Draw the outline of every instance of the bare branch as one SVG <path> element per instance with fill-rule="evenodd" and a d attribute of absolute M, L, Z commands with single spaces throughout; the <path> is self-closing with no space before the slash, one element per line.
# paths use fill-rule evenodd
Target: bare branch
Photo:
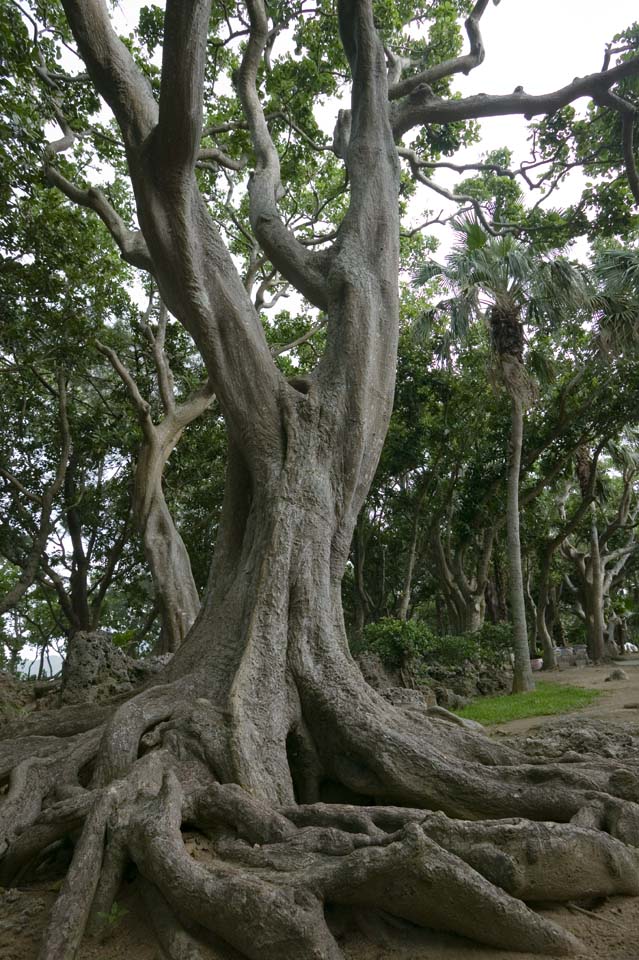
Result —
<path fill-rule="evenodd" d="M 14 487 L 16 491 L 28 500 L 41 507 L 42 501 L 42 496 L 34 493 L 26 488 L 22 482 L 10 471 L 0 465 L 0 474 L 10 485 Z"/>
<path fill-rule="evenodd" d="M 394 134 L 398 139 L 414 126 L 426 123 L 446 123 L 477 118 L 522 114 L 528 119 L 541 114 L 551 114 L 582 97 L 597 99 L 606 94 L 614 83 L 626 78 L 639 76 L 639 57 L 634 57 L 605 72 L 594 73 L 574 80 L 558 90 L 543 95 L 531 95 L 518 88 L 512 94 L 502 95 L 479 94 L 457 100 L 437 97 L 427 84 L 417 87 L 410 96 L 395 107 L 391 115 Z"/>
<path fill-rule="evenodd" d="M 104 0 L 62 0 L 63 6 L 83 59 L 98 90 L 112 109 L 128 145 L 140 149 L 155 126 L 157 119 L 157 107 L 149 85 L 136 66 L 130 53 L 113 30 Z"/>
<path fill-rule="evenodd" d="M 150 405 L 141 395 L 134 379 L 130 372 L 121 361 L 116 351 L 96 340 L 95 345 L 98 351 L 107 358 L 126 387 L 128 394 L 145 434 L 152 434 L 154 427 L 150 413 Z"/>
<path fill-rule="evenodd" d="M 465 27 L 470 45 L 470 52 L 464 55 L 444 61 L 402 81 L 395 74 L 389 75 L 389 99 L 396 100 L 408 95 L 422 85 L 432 83 L 440 79 L 460 73 L 467 74 L 474 68 L 483 62 L 485 53 L 479 26 L 479 22 L 489 4 L 489 0 L 478 0 L 465 23 Z"/>
<path fill-rule="evenodd" d="M 235 159 L 226 154 L 221 149 L 210 147 L 202 147 L 197 154 L 197 165 L 213 163 L 234 171 L 239 171 L 245 168 L 247 164 L 247 158 L 243 156 L 239 159 Z"/>
<path fill-rule="evenodd" d="M 109 231 L 119 248 L 123 260 L 131 265 L 152 273 L 153 267 L 142 232 L 129 230 L 123 220 L 109 202 L 103 192 L 96 188 L 82 189 L 67 179 L 53 164 L 56 155 L 69 149 L 75 144 L 76 136 L 69 124 L 60 106 L 59 86 L 45 66 L 36 67 L 37 74 L 48 87 L 53 91 L 52 106 L 63 136 L 47 144 L 43 156 L 44 173 L 48 183 L 62 192 L 74 203 L 96 212 Z"/>
<path fill-rule="evenodd" d="M 257 162 L 249 187 L 251 223 L 258 239 L 274 265 L 310 302 L 321 309 L 326 309 L 327 299 L 325 280 L 325 255 L 311 252 L 300 243 L 282 221 L 277 210 L 277 203 L 282 194 L 279 157 L 269 131 L 257 88 L 257 72 L 268 38 L 268 21 L 263 0 L 248 0 L 247 5 L 251 25 L 251 29 L 238 80 L 238 90 L 248 122 Z"/>
<path fill-rule="evenodd" d="M 151 297 L 146 317 L 140 320 L 140 325 L 150 344 L 157 376 L 160 398 L 165 412 L 169 413 L 174 409 L 175 403 L 173 376 L 168 359 L 164 349 L 168 312 L 163 301 L 160 301 L 160 307 L 157 332 L 154 334 L 149 324 L 148 320 L 154 297 Z"/>
<path fill-rule="evenodd" d="M 471 196 L 462 194 L 456 194 L 436 183 L 422 173 L 420 169 L 424 166 L 412 149 L 398 148 L 399 155 L 408 161 L 414 178 L 438 194 L 455 203 L 467 203 L 471 205 L 478 219 L 489 235 L 497 236 L 498 232 L 489 222 L 486 218 L 480 203 L 477 199 Z"/>
<path fill-rule="evenodd" d="M 120 216 L 110 204 L 102 191 L 97 188 L 82 189 L 68 180 L 50 163 L 45 166 L 45 175 L 50 185 L 58 188 L 73 202 L 96 212 L 116 242 L 123 260 L 133 266 L 153 274 L 154 268 L 142 233 L 138 230 L 129 230 Z"/>
<path fill-rule="evenodd" d="M 212 404 L 215 399 L 215 394 L 211 383 L 207 380 L 197 388 L 181 403 L 176 406 L 170 415 L 177 429 L 182 430 L 206 411 Z"/>
<path fill-rule="evenodd" d="M 284 345 L 280 346 L 273 346 L 271 351 L 274 356 L 279 356 L 305 343 L 313 337 L 318 332 L 326 327 L 326 320 L 321 320 L 309 328 L 307 332 L 295 340 Z"/>

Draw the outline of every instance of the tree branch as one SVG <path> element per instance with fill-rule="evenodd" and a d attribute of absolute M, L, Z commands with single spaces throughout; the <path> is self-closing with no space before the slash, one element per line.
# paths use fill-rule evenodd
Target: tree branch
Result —
<path fill-rule="evenodd" d="M 140 321 L 140 325 L 150 343 L 156 371 L 160 396 L 165 413 L 169 413 L 175 408 L 174 380 L 167 356 L 164 349 L 168 312 L 163 301 L 160 301 L 160 309 L 157 334 L 154 334 L 148 322 L 148 317 L 153 301 L 151 297 L 146 317 Z"/>
<path fill-rule="evenodd" d="M 416 88 L 408 98 L 398 103 L 391 112 L 391 120 L 395 137 L 399 138 L 414 126 L 427 123 L 451 123 L 456 121 L 488 117 L 523 114 L 527 119 L 540 114 L 551 114 L 584 96 L 596 100 L 609 91 L 611 86 L 622 79 L 639 76 L 639 56 L 625 61 L 612 69 L 578 78 L 558 90 L 543 95 L 529 95 L 519 88 L 510 95 L 489 95 L 483 93 L 457 100 L 437 97 L 428 85 Z"/>
<path fill-rule="evenodd" d="M 257 74 L 268 37 L 268 20 L 263 0 L 247 0 L 251 29 L 238 80 L 238 91 L 247 120 L 256 157 L 256 167 L 249 184 L 250 213 L 251 223 L 260 243 L 274 265 L 311 303 L 321 309 L 327 308 L 327 295 L 325 279 L 326 267 L 326 252 L 311 252 L 298 241 L 279 216 L 276 204 L 282 195 L 279 157 L 269 131 L 257 88 Z"/>
<path fill-rule="evenodd" d="M 157 123 L 158 111 L 149 84 L 138 69 L 130 53 L 113 30 L 104 0 L 62 0 L 62 4 L 74 35 L 81 55 L 98 90 L 113 111 L 129 148 L 141 148 Z"/>
<path fill-rule="evenodd" d="M 484 61 L 485 53 L 479 26 L 480 20 L 489 4 L 489 0 L 478 0 L 475 5 L 470 15 L 464 23 L 470 46 L 470 51 L 464 55 L 444 61 L 403 80 L 390 78 L 389 99 L 396 100 L 408 95 L 422 85 L 432 83 L 440 79 L 460 73 L 467 74 Z"/>
<path fill-rule="evenodd" d="M 133 266 L 153 274 L 154 268 L 142 233 L 138 230 L 129 230 L 120 216 L 110 204 L 102 191 L 93 187 L 82 189 L 68 180 L 49 162 L 45 162 L 45 176 L 50 185 L 57 188 L 73 202 L 94 211 L 106 226 L 117 245 L 123 260 Z"/>
<path fill-rule="evenodd" d="M 50 185 L 57 188 L 74 203 L 96 212 L 109 231 L 118 246 L 123 260 L 131 265 L 152 273 L 153 267 L 143 236 L 140 231 L 129 230 L 122 219 L 109 202 L 102 191 L 93 187 L 86 189 L 81 188 L 67 179 L 53 164 L 55 157 L 69 149 L 75 144 L 76 136 L 69 124 L 60 106 L 59 87 L 43 64 L 35 70 L 45 84 L 53 90 L 52 106 L 63 137 L 47 144 L 43 154 L 43 164 L 45 176 Z"/>
<path fill-rule="evenodd" d="M 155 152 L 161 163 L 160 175 L 186 174 L 192 172 L 200 152 L 203 109 L 203 85 L 207 54 L 208 25 L 212 0 L 167 0 L 164 25 L 164 36 L 158 125 L 155 134 Z"/>
<path fill-rule="evenodd" d="M 134 379 L 130 372 L 121 361 L 117 353 L 111 348 L 96 340 L 95 345 L 97 350 L 108 359 L 114 369 L 126 387 L 130 400 L 136 412 L 139 421 L 145 434 L 152 434 L 154 427 L 150 413 L 150 405 L 142 396 Z"/>
<path fill-rule="evenodd" d="M 499 234 L 486 218 L 480 202 L 472 196 L 461 194 L 456 194 L 441 186 L 422 174 L 421 169 L 426 164 L 422 164 L 414 150 L 403 148 L 398 148 L 398 155 L 407 160 L 414 178 L 427 187 L 445 198 L 456 203 L 467 203 L 471 205 L 478 219 L 487 233 L 494 236 Z"/>

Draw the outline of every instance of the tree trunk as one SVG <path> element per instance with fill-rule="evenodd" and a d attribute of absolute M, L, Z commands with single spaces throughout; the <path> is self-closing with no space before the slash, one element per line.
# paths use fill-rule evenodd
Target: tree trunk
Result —
<path fill-rule="evenodd" d="M 51 916 L 40 960 L 72 960 L 86 928 L 109 916 L 128 862 L 133 860 L 160 940 L 169 956 L 198 956 L 198 940 L 214 937 L 248 960 L 342 960 L 342 950 L 326 923 L 325 906 L 384 911 L 409 922 L 478 938 L 492 946 L 562 955 L 578 949 L 574 937 L 528 908 L 525 902 L 639 892 L 636 861 L 621 841 L 639 842 L 636 777 L 595 758 L 582 764 L 530 764 L 520 752 L 418 708 L 398 708 L 367 687 L 348 651 L 341 607 L 341 583 L 356 519 L 374 475 L 391 412 L 398 330 L 398 163 L 389 118 L 386 59 L 367 0 L 339 0 L 341 38 L 354 76 L 347 161 L 352 201 L 330 256 L 319 261 L 296 246 L 276 215 L 277 161 L 254 83 L 270 31 L 261 0 L 247 0 L 251 29 L 237 82 L 258 158 L 250 189 L 252 223 L 270 260 L 328 314 L 327 351 L 316 371 L 296 390 L 275 371 L 260 322 L 197 189 L 194 171 L 199 148 L 210 3 L 167 1 L 160 108 L 120 42 L 105 28 L 106 8 L 93 0 L 62 0 L 93 81 L 115 111 L 127 143 L 140 220 L 164 300 L 199 342 L 230 432 L 225 499 L 207 594 L 196 622 L 160 679 L 113 712 L 63 716 L 41 736 L 37 718 L 2 744 L 0 769 L 10 785 L 2 801 L 2 872 L 9 879 L 70 832 L 77 837 L 73 861 Z M 212 854 L 205 866 L 189 856 L 182 828 L 197 829 Z M 605 824 L 620 840 L 593 830 Z M 521 817 L 560 823 L 530 825 Z"/>
<path fill-rule="evenodd" d="M 417 554 L 417 545 L 419 533 L 419 516 L 421 504 L 420 500 L 414 515 L 411 533 L 411 542 L 410 542 L 404 578 L 404 582 L 397 613 L 398 619 L 405 621 L 408 617 L 411 598 L 413 577 Z"/>
<path fill-rule="evenodd" d="M 362 645 L 364 636 L 364 629 L 368 621 L 371 607 L 370 598 L 366 589 L 365 574 L 366 543 L 363 517 L 360 515 L 355 530 L 353 540 L 353 551 L 354 579 L 353 583 L 354 605 L 353 639 L 355 646 Z"/>
<path fill-rule="evenodd" d="M 557 668 L 557 663 L 554 644 L 551 633 L 548 628 L 546 616 L 549 605 L 549 586 L 551 557 L 545 556 L 540 563 L 538 595 L 535 614 L 535 630 L 537 642 L 541 647 L 543 652 L 543 670 L 553 670 Z"/>
<path fill-rule="evenodd" d="M 600 553 L 596 510 L 596 506 L 593 502 L 591 511 L 590 559 L 589 563 L 591 578 L 590 593 L 587 610 L 587 634 L 588 652 L 592 662 L 599 663 L 605 658 L 604 637 L 605 628 L 604 611 L 604 596 L 602 563 Z"/>
<path fill-rule="evenodd" d="M 145 436 L 139 452 L 134 485 L 134 516 L 143 538 L 145 555 L 150 568 L 161 617 L 161 633 L 156 652 L 161 654 L 173 652 L 181 645 L 199 612 L 200 600 L 193 576 L 188 552 L 168 509 L 162 486 L 162 473 L 170 454 L 182 432 L 164 429 L 162 424 L 149 436 Z"/>
<path fill-rule="evenodd" d="M 466 576 L 461 562 L 453 563 L 447 553 L 438 529 L 431 534 L 434 564 L 434 571 L 439 580 L 452 630 L 457 634 L 477 632 L 483 625 L 485 614 L 485 591 L 488 567 L 492 550 L 492 532 L 483 544 L 481 557 L 477 562 L 477 574 L 469 580 Z"/>
<path fill-rule="evenodd" d="M 511 426 L 507 500 L 507 541 L 509 568 L 510 602 L 513 625 L 514 660 L 513 692 L 528 691 L 534 689 L 534 685 L 528 643 L 519 526 L 519 483 L 523 434 L 523 405 L 521 399 L 511 395 Z"/>

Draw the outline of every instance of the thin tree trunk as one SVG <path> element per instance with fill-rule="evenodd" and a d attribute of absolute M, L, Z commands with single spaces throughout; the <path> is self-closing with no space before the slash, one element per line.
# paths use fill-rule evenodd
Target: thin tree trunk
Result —
<path fill-rule="evenodd" d="M 604 640 L 604 602 L 603 575 L 599 544 L 596 510 L 596 506 L 593 502 L 591 509 L 590 563 L 591 573 L 591 586 L 589 602 L 590 614 L 588 618 L 588 638 L 589 656 L 594 663 L 603 661 L 605 655 Z"/>
<path fill-rule="evenodd" d="M 557 666 L 557 662 L 553 640 L 547 624 L 546 613 L 549 606 L 550 557 L 546 556 L 542 559 L 539 574 L 538 598 L 535 612 L 536 618 L 535 629 L 537 641 L 543 650 L 543 670 L 554 670 Z"/>
<path fill-rule="evenodd" d="M 167 461 L 186 427 L 210 406 L 215 396 L 208 380 L 179 405 L 175 402 L 173 377 L 164 349 L 164 341 L 167 319 L 167 310 L 161 303 L 158 330 L 154 335 L 145 320 L 143 325 L 152 346 L 160 394 L 165 416 L 158 425 L 153 422 L 148 404 L 143 398 L 132 375 L 112 349 L 98 342 L 98 350 L 107 357 L 125 385 L 143 432 L 135 474 L 133 507 L 136 524 L 142 536 L 145 553 L 150 568 L 162 622 L 161 635 L 156 649 L 158 653 L 174 652 L 184 640 L 199 611 L 200 603 L 187 550 L 170 514 L 163 492 L 162 477 Z M 147 313 L 152 310 L 152 298 Z"/>
<path fill-rule="evenodd" d="M 519 483 L 523 434 L 523 403 L 517 396 L 511 396 L 511 427 L 507 501 L 507 540 L 509 567 L 510 602 L 513 625 L 514 660 L 513 692 L 529 691 L 535 688 L 529 654 L 519 526 Z"/>
<path fill-rule="evenodd" d="M 360 515 L 355 528 L 353 542 L 354 580 L 354 610 L 353 639 L 355 647 L 362 644 L 364 635 L 364 629 L 368 620 L 370 608 L 369 596 L 366 590 L 364 572 L 365 568 L 366 546 L 362 519 Z"/>
<path fill-rule="evenodd" d="M 200 600 L 193 576 L 188 552 L 168 509 L 162 486 L 162 473 L 169 455 L 182 431 L 172 433 L 157 427 L 153 437 L 145 436 L 139 453 L 134 486 L 134 513 L 136 522 L 142 534 L 145 554 L 150 568 L 162 623 L 160 638 L 156 650 L 159 654 L 173 652 L 180 646 L 196 618 L 200 608 Z"/>
<path fill-rule="evenodd" d="M 412 583 L 417 553 L 417 547 L 419 532 L 419 522 L 421 507 L 423 501 L 424 493 L 418 497 L 412 524 L 411 539 L 405 573 L 404 583 L 397 614 L 398 619 L 405 621 L 408 617 L 412 590 Z"/>

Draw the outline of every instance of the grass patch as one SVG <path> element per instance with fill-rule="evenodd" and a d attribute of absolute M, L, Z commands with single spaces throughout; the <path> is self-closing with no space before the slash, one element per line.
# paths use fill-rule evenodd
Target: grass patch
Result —
<path fill-rule="evenodd" d="M 487 726 L 506 722 L 512 720 L 538 716 L 546 716 L 568 712 L 585 707 L 600 695 L 601 691 L 538 681 L 534 691 L 509 695 L 481 698 L 456 712 L 462 717 L 475 720 Z"/>

